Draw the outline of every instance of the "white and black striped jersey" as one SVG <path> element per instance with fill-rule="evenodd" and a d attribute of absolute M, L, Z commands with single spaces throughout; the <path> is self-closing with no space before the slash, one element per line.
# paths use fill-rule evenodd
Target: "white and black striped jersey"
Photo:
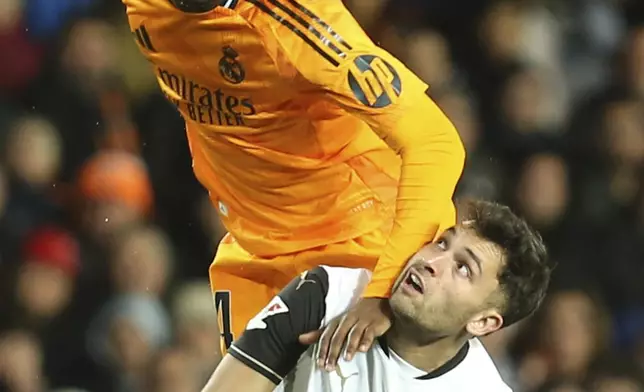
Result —
<path fill-rule="evenodd" d="M 384 392 L 388 391 L 421 392 L 467 392 L 474 391 L 497 392 L 511 392 L 510 388 L 503 382 L 492 360 L 478 339 L 472 339 L 449 361 L 431 373 L 424 372 L 412 366 L 387 347 L 386 339 L 382 338 L 366 353 L 358 353 L 351 362 L 340 360 L 335 372 L 327 372 L 317 369 L 314 358 L 315 347 L 306 347 L 298 342 L 299 335 L 319 328 L 346 311 L 359 297 L 371 278 L 369 270 L 329 267 L 323 266 L 310 271 L 295 279 L 256 316 L 248 323 L 246 331 L 230 348 L 228 353 L 277 384 L 275 391 L 284 392 Z"/>

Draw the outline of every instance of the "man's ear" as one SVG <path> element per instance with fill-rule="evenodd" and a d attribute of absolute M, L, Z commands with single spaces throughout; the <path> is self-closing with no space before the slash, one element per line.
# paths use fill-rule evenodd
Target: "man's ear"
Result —
<path fill-rule="evenodd" d="M 495 310 L 487 310 L 477 314 L 467 323 L 466 328 L 467 332 L 473 336 L 480 337 L 487 335 L 500 329 L 503 325 L 503 317 Z"/>

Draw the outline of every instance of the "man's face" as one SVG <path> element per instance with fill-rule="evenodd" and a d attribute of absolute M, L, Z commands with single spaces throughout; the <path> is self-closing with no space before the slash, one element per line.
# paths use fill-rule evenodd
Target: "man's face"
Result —
<path fill-rule="evenodd" d="M 474 336 L 480 336 L 493 332 L 502 326 L 502 317 L 494 304 L 498 303 L 498 274 L 503 263 L 503 251 L 498 245 L 478 237 L 474 231 L 463 225 L 459 225 L 446 231 L 438 240 L 425 246 L 410 259 L 395 284 L 390 303 L 397 322 L 411 323 L 421 331 L 426 332 L 434 337 L 440 337 L 458 334 L 465 330 Z"/>

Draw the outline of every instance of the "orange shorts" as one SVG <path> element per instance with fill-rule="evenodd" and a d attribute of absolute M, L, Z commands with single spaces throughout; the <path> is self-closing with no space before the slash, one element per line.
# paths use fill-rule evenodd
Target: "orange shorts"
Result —
<path fill-rule="evenodd" d="M 222 339 L 222 350 L 227 349 L 232 341 L 243 332 L 248 322 L 284 287 L 294 278 L 303 272 L 320 265 L 362 268 L 373 270 L 387 239 L 383 231 L 377 230 L 350 240 L 323 246 L 294 253 L 268 258 L 257 257 L 244 250 L 230 235 L 226 235 L 220 244 L 215 258 L 209 269 L 211 287 L 214 293 L 216 307 Z"/>

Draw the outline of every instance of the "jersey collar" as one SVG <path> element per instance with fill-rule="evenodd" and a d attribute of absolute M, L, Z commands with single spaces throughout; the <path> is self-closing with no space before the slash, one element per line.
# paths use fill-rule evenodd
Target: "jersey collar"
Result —
<path fill-rule="evenodd" d="M 235 8 L 239 0 L 169 0 L 176 8 L 184 12 L 189 13 L 202 13 L 210 11 L 217 7 L 221 7 L 231 9 Z"/>
<path fill-rule="evenodd" d="M 457 353 L 456 355 L 449 360 L 444 364 L 431 372 L 425 374 L 425 375 L 414 378 L 420 380 L 428 380 L 436 378 L 441 376 L 447 373 L 457 367 L 466 357 L 469 351 L 470 345 L 469 340 Z M 378 338 L 378 343 L 383 352 L 388 356 L 386 357 L 391 357 L 390 350 L 387 343 L 385 335 Z"/>

